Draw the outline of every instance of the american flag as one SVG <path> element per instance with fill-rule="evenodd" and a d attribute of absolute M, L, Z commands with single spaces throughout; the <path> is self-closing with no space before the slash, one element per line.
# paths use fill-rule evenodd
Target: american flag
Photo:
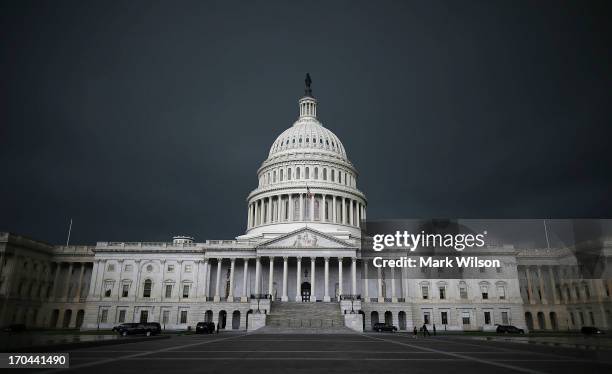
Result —
<path fill-rule="evenodd" d="M 306 197 L 309 198 L 313 197 L 313 194 L 311 192 L 309 187 L 308 186 L 307 184 L 306 186 L 307 190 Z"/>

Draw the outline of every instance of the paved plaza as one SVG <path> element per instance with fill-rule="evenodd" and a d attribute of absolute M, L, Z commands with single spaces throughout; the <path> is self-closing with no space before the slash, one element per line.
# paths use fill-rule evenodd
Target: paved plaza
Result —
<path fill-rule="evenodd" d="M 179 372 L 184 373 L 264 373 L 268 374 L 285 373 L 401 373 L 409 371 L 413 373 L 504 373 L 508 372 L 545 373 L 611 372 L 610 350 L 588 350 L 538 345 L 476 340 L 464 337 L 443 336 L 413 339 L 409 334 L 349 334 L 337 335 L 263 334 L 227 333 L 218 335 L 194 335 L 178 336 L 168 339 L 83 349 L 71 351 L 71 372 L 82 373 L 103 372 L 115 374 L 139 372 L 150 374 Z"/>

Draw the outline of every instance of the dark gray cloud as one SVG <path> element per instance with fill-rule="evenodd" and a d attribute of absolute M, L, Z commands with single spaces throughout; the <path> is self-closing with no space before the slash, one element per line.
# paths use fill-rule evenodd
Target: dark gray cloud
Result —
<path fill-rule="evenodd" d="M 305 72 L 311 73 L 321 121 L 339 136 L 361 174 L 359 185 L 369 198 L 369 216 L 381 219 L 412 217 L 612 217 L 610 148 L 612 39 L 610 2 L 483 2 L 274 2 L 131 1 L 127 2 L 3 1 L 0 12 L 0 56 L 2 67 L 0 126 L 1 205 L 0 228 L 52 242 L 63 242 L 69 218 L 74 218 L 73 242 L 87 243 L 106 240 L 167 240 L 172 234 L 190 234 L 200 239 L 231 238 L 244 232 L 246 217 L 245 197 L 256 184 L 256 171 L 275 138 L 295 120 Z"/>

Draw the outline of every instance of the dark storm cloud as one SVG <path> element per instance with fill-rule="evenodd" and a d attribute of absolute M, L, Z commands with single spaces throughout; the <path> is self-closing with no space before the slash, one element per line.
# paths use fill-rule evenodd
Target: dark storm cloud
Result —
<path fill-rule="evenodd" d="M 295 120 L 305 72 L 311 73 L 321 121 L 339 136 L 361 175 L 359 185 L 369 198 L 369 218 L 434 217 L 612 217 L 610 135 L 611 39 L 609 2 L 456 1 L 442 2 L 254 2 L 52 2 L 4 1 L 0 13 L 2 70 L 0 228 L 56 243 L 63 242 L 69 218 L 74 218 L 73 242 L 92 243 L 98 240 L 168 240 L 172 234 L 190 234 L 199 239 L 231 238 L 244 232 L 246 217 L 245 197 L 256 185 L 256 172 L 275 138 Z"/>

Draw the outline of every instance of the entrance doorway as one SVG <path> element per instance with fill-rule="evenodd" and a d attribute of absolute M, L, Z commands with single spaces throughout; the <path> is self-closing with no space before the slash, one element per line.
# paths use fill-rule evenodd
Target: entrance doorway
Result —
<path fill-rule="evenodd" d="M 310 300 L 311 290 L 311 286 L 309 282 L 303 282 L 301 285 L 301 292 L 302 302 L 309 302 Z"/>
<path fill-rule="evenodd" d="M 141 310 L 140 315 L 140 323 L 147 323 L 148 321 L 148 311 L 146 310 Z"/>

